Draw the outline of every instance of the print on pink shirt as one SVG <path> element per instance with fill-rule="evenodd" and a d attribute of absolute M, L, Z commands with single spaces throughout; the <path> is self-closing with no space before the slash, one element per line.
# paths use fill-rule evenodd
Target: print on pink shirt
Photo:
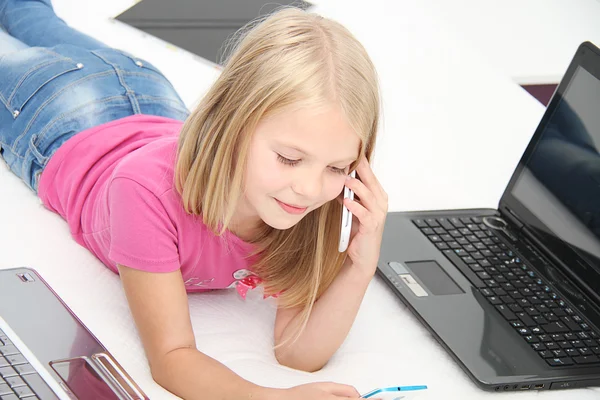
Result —
<path fill-rule="evenodd" d="M 244 299 L 246 299 L 247 292 L 256 288 L 262 283 L 262 279 L 255 274 L 251 271 L 245 269 L 241 269 L 233 272 L 233 278 L 236 279 L 228 288 L 235 288 L 240 296 Z M 263 295 L 264 300 L 268 297 L 278 298 L 278 294 L 270 296 Z"/>

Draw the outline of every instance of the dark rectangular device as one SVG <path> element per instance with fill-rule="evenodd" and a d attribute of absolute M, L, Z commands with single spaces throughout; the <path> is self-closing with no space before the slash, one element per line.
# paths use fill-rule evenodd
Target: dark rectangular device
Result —
<path fill-rule="evenodd" d="M 496 391 L 561 389 L 600 385 L 600 56 L 600 49 L 586 41 L 580 45 L 500 200 L 498 209 L 479 209 L 389 213 L 386 222 L 378 273 L 474 381 L 483 389 Z"/>

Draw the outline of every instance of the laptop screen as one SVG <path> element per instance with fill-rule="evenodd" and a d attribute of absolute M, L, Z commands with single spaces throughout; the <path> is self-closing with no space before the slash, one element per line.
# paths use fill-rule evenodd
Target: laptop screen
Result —
<path fill-rule="evenodd" d="M 507 190 L 514 209 L 527 227 L 566 264 L 569 269 L 592 289 L 596 294 L 600 294 L 600 80 L 595 66 L 599 65 L 600 57 L 588 48 L 588 56 L 575 58 L 557 91 Z"/>

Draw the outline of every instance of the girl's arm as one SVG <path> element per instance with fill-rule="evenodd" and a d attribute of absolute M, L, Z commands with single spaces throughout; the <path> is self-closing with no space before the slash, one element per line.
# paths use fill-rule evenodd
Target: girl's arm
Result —
<path fill-rule="evenodd" d="M 388 196 L 375 176 L 366 158 L 364 156 L 357 165 L 358 179 L 348 176 L 345 185 L 356 193 L 355 199 L 344 199 L 343 203 L 353 215 L 353 223 L 350 243 L 345 264 L 339 274 L 331 285 L 316 302 L 311 313 L 306 329 L 295 343 L 279 347 L 276 351 L 276 356 L 279 362 L 287 366 L 308 371 L 314 371 L 322 368 L 344 340 L 352 325 L 364 296 L 367 287 L 377 268 L 382 238 L 388 207 Z M 293 338 L 301 322 L 298 309 L 280 309 L 277 313 L 275 331 L 276 344 L 282 343 L 289 338 Z"/>
<path fill-rule="evenodd" d="M 184 399 L 262 399 L 271 398 L 273 389 L 264 388 L 244 380 L 222 364 L 197 350 L 189 314 L 186 291 L 180 271 L 165 273 L 148 273 L 119 265 L 119 270 L 128 302 L 149 362 L 152 376 L 156 382 L 171 392 Z"/>
<path fill-rule="evenodd" d="M 350 263 L 346 263 L 331 285 L 322 295 L 315 304 L 305 329 L 295 343 L 280 347 L 275 350 L 276 359 L 283 365 L 296 369 L 312 372 L 321 369 L 344 341 L 353 323 L 369 283 L 373 275 L 352 267 Z M 300 308 L 292 308 L 286 309 L 280 308 L 277 312 L 275 326 L 275 343 L 279 344 L 294 336 L 301 323 Z"/>

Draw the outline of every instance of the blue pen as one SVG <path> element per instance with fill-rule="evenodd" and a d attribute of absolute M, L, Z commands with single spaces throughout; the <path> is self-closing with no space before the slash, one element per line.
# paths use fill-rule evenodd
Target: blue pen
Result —
<path fill-rule="evenodd" d="M 391 392 L 412 391 L 428 389 L 426 385 L 418 385 L 416 386 L 410 386 L 392 387 L 376 389 L 362 396 L 362 398 L 368 398 L 372 397 L 377 394 L 385 392 Z"/>

